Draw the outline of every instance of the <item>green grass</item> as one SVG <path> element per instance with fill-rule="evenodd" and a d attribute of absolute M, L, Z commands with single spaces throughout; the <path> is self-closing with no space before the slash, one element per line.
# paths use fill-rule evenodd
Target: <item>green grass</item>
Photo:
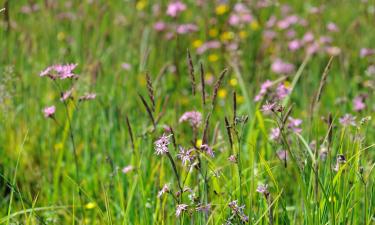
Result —
<path fill-rule="evenodd" d="M 0 4 L 0 148 L 0 224 L 223 224 L 232 215 L 228 203 L 234 200 L 245 206 L 244 213 L 249 217 L 249 224 L 335 224 L 375 224 L 374 167 L 375 132 L 374 113 L 374 75 L 366 75 L 365 70 L 375 62 L 374 56 L 359 58 L 359 50 L 365 47 L 374 48 L 375 26 L 374 2 L 362 3 L 358 1 L 328 1 L 321 15 L 308 14 L 310 5 L 316 6 L 326 1 L 281 1 L 289 4 L 295 13 L 309 21 L 309 28 L 298 27 L 296 31 L 299 38 L 309 29 L 317 35 L 331 35 L 334 46 L 341 47 L 341 54 L 334 57 L 319 101 L 312 115 L 310 108 L 320 84 L 323 72 L 330 58 L 327 54 L 320 53 L 307 58 L 302 50 L 295 53 L 289 51 L 284 37 L 280 35 L 266 48 L 262 35 L 270 15 L 281 16 L 280 7 L 276 6 L 252 11 L 260 27 L 229 28 L 225 23 L 228 14 L 221 16 L 215 14 L 216 3 L 210 1 L 200 8 L 191 1 L 185 1 L 189 8 L 176 20 L 197 23 L 200 31 L 169 40 L 153 30 L 154 21 L 162 20 L 170 23 L 174 20 L 164 14 L 168 1 L 72 1 L 69 8 L 63 0 L 48 6 L 44 1 L 36 1 L 40 9 L 29 14 L 21 13 L 21 8 L 29 2 L 9 0 L 8 7 L 3 0 Z M 301 135 L 286 131 L 280 143 L 270 140 L 270 129 L 277 126 L 276 115 L 266 115 L 260 111 L 262 104 L 252 101 L 265 80 L 279 80 L 280 76 L 271 72 L 270 65 L 277 56 L 296 65 L 296 72 L 284 79 L 292 86 L 292 92 L 283 103 L 286 108 L 293 105 L 290 117 L 303 119 Z M 178 183 L 169 159 L 166 155 L 158 156 L 154 150 L 154 141 L 163 134 L 166 125 L 172 127 L 178 144 L 188 148 L 198 139 L 203 139 L 205 120 L 210 115 L 207 133 L 207 143 L 215 150 L 215 158 L 200 153 L 199 169 L 187 170 L 176 157 L 178 149 L 170 145 L 169 150 L 184 186 L 194 190 L 196 201 L 193 205 L 187 193 L 175 199 L 170 195 L 156 196 L 165 183 L 169 183 L 173 193 L 179 191 Z M 79 63 L 76 71 L 80 78 L 74 84 L 74 100 L 65 105 L 59 100 L 60 92 L 50 79 L 38 76 L 41 71 L 54 63 Z M 193 42 L 220 39 L 220 34 L 232 31 L 237 36 L 243 30 L 248 36 L 239 39 L 239 54 L 233 54 L 223 48 L 210 50 L 199 56 Z M 200 87 L 199 62 L 203 64 L 206 74 L 206 104 L 202 105 L 200 89 L 192 96 L 186 54 L 187 47 L 191 52 L 194 65 L 196 84 Z M 145 107 L 138 95 L 142 95 L 150 106 L 147 89 L 146 72 L 152 77 L 155 99 L 154 119 L 159 118 L 154 129 Z M 204 120 L 195 133 L 187 123 L 177 122 L 183 113 L 192 110 L 201 111 Z M 212 94 L 215 88 L 208 81 L 211 76 L 215 81 L 226 67 L 228 71 L 219 90 L 216 106 L 212 108 Z M 360 94 L 367 94 L 366 109 L 355 113 L 351 99 Z M 232 124 L 234 90 L 237 95 L 237 115 L 248 115 L 247 123 Z M 341 126 L 338 119 L 348 112 L 357 117 L 357 126 Z M 43 107 L 56 105 L 56 121 L 43 116 Z M 96 100 L 77 103 L 77 97 L 87 92 L 97 92 Z M 328 148 L 329 152 L 325 161 L 320 159 L 318 152 L 309 145 L 312 141 L 316 142 L 317 149 Z M 177 218 L 175 214 L 177 201 L 189 205 L 189 210 Z M 209 213 L 196 212 L 194 208 L 198 202 L 212 205 Z M 346 161 L 337 172 L 333 170 L 338 153 L 345 155 Z M 324 25 L 331 20 L 340 27 L 340 32 L 328 33 Z M 256 191 L 258 184 L 268 184 L 270 195 L 266 198 Z M 279 149 L 288 150 L 287 168 L 276 154 Z M 224 117 L 230 121 L 233 145 L 231 149 Z M 73 82 L 57 80 L 62 90 L 68 89 Z M 136 168 L 125 175 L 120 170 L 130 164 Z M 153 14 L 153 4 L 161 4 L 161 14 Z M 133 148 L 126 120 L 127 116 L 134 136 Z M 322 120 L 330 114 L 334 120 L 331 127 Z M 213 27 L 220 33 L 217 38 L 210 37 L 209 31 Z M 227 160 L 231 154 L 236 154 L 238 162 L 233 164 Z M 125 62 L 131 64 L 131 70 L 124 70 L 120 65 Z M 373 119 L 361 125 L 360 120 L 370 115 Z M 208 19 L 217 18 L 216 24 L 209 24 Z M 342 103 L 337 103 L 337 98 L 348 98 Z M 71 133 L 74 137 L 76 157 L 72 143 Z M 7 15 L 1 8 L 9 8 Z M 237 217 L 232 224 L 240 224 Z M 228 1 L 232 6 L 237 1 Z M 140 10 L 142 2 L 147 4 Z M 173 64 L 176 71 L 170 69 Z"/>

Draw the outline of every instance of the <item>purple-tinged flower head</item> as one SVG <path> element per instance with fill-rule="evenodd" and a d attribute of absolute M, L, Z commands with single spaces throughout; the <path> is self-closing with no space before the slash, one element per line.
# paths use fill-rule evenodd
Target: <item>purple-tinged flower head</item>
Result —
<path fill-rule="evenodd" d="M 214 153 L 213 149 L 206 144 L 202 144 L 200 147 L 200 150 L 204 152 L 208 155 L 213 158 L 214 157 Z"/>
<path fill-rule="evenodd" d="M 200 203 L 199 203 L 196 208 L 195 210 L 198 211 L 208 213 L 211 209 L 211 204 L 208 204 L 204 205 Z"/>
<path fill-rule="evenodd" d="M 159 190 L 157 197 L 158 195 L 158 199 L 159 198 L 163 195 L 170 192 L 170 189 L 168 184 L 165 184 L 160 191 Z"/>
<path fill-rule="evenodd" d="M 276 153 L 277 157 L 282 161 L 284 161 L 288 159 L 288 152 L 285 150 L 278 150 Z"/>
<path fill-rule="evenodd" d="M 238 201 L 236 200 L 229 202 L 228 205 L 232 212 L 232 214 L 237 215 L 241 220 L 242 221 L 246 223 L 247 223 L 249 219 L 247 215 L 244 214 L 245 205 L 240 206 L 238 205 Z"/>
<path fill-rule="evenodd" d="M 176 31 L 179 34 L 184 34 L 198 31 L 198 26 L 194 24 L 189 23 L 187 24 L 182 24 L 177 26 Z"/>
<path fill-rule="evenodd" d="M 276 16 L 272 15 L 267 21 L 266 24 L 266 28 L 271 28 L 275 25 L 277 20 Z"/>
<path fill-rule="evenodd" d="M 275 103 L 266 102 L 262 107 L 261 111 L 266 114 L 269 114 L 276 109 L 276 103 L 274 102 Z"/>
<path fill-rule="evenodd" d="M 44 108 L 43 112 L 45 117 L 48 118 L 53 118 L 54 115 L 56 110 L 56 108 L 54 105 L 49 107 Z"/>
<path fill-rule="evenodd" d="M 234 155 L 230 155 L 230 157 L 228 159 L 229 162 L 233 163 L 237 163 L 237 157 Z"/>
<path fill-rule="evenodd" d="M 273 84 L 270 80 L 266 80 L 263 84 L 262 82 L 261 88 L 258 94 L 255 96 L 254 101 L 257 102 L 261 100 L 267 92 L 267 91 Z"/>
<path fill-rule="evenodd" d="M 375 49 L 365 48 L 361 48 L 360 51 L 360 57 L 362 58 L 374 55 L 375 53 Z"/>
<path fill-rule="evenodd" d="M 273 63 L 272 62 L 271 69 L 274 73 L 279 74 L 289 74 L 293 72 L 295 68 L 295 66 L 293 64 L 285 62 L 280 59 L 276 59 Z"/>
<path fill-rule="evenodd" d="M 337 56 L 341 53 L 341 49 L 339 47 L 335 46 L 327 46 L 325 49 L 326 53 L 331 56 Z"/>
<path fill-rule="evenodd" d="M 312 32 L 309 31 L 305 33 L 302 39 L 302 43 L 306 44 L 307 43 L 313 42 L 314 40 L 314 36 Z"/>
<path fill-rule="evenodd" d="M 65 92 L 61 94 L 60 101 L 64 102 L 65 101 L 72 98 L 72 94 L 73 88 L 70 89 Z"/>
<path fill-rule="evenodd" d="M 280 130 L 277 126 L 276 128 L 272 128 L 271 130 L 270 137 L 271 140 L 278 140 L 280 137 Z"/>
<path fill-rule="evenodd" d="M 189 205 L 184 204 L 180 204 L 176 206 L 176 211 L 175 213 L 176 217 L 179 217 L 181 214 L 182 213 L 187 210 L 188 206 Z"/>
<path fill-rule="evenodd" d="M 327 30 L 331 32 L 339 32 L 339 29 L 335 23 L 331 22 L 329 22 L 326 27 L 327 27 Z"/>
<path fill-rule="evenodd" d="M 288 127 L 291 131 L 296 133 L 300 133 L 302 132 L 302 128 L 300 128 L 301 124 L 302 124 L 302 120 L 300 119 L 295 119 L 291 117 L 289 117 L 288 120 L 289 120 Z"/>
<path fill-rule="evenodd" d="M 202 54 L 208 50 L 211 49 L 217 49 L 221 47 L 221 43 L 218 41 L 212 40 L 214 41 L 209 41 L 204 43 L 198 48 L 197 49 L 197 54 Z"/>
<path fill-rule="evenodd" d="M 233 26 L 236 26 L 245 24 L 249 23 L 253 21 L 253 17 L 249 10 L 245 5 L 241 3 L 237 3 L 234 7 L 234 11 L 230 15 L 228 23 Z"/>
<path fill-rule="evenodd" d="M 319 36 L 319 40 L 318 43 L 322 45 L 329 44 L 333 43 L 332 42 L 332 38 L 329 36 L 321 36 L 320 38 Z"/>
<path fill-rule="evenodd" d="M 366 103 L 365 105 L 363 96 L 359 95 L 360 96 L 356 96 L 353 100 L 353 107 L 355 111 L 361 111 L 365 109 L 366 107 Z"/>
<path fill-rule="evenodd" d="M 130 71 L 131 69 L 131 64 L 130 64 L 126 62 L 125 62 L 121 64 L 121 68 L 127 71 Z"/>
<path fill-rule="evenodd" d="M 299 19 L 298 16 L 295 15 L 291 15 L 277 22 L 277 26 L 280 30 L 284 30 L 290 27 L 290 26 L 295 24 L 298 23 Z"/>
<path fill-rule="evenodd" d="M 289 39 L 291 39 L 295 37 L 297 33 L 296 32 L 294 29 L 289 29 L 285 34 L 285 36 Z"/>
<path fill-rule="evenodd" d="M 309 55 L 312 55 L 318 52 L 320 48 L 320 46 L 318 42 L 314 42 L 310 44 L 309 44 L 306 49 L 306 53 Z"/>
<path fill-rule="evenodd" d="M 167 136 L 168 135 L 163 134 L 158 140 L 154 142 L 155 147 L 155 151 L 157 155 L 161 155 L 169 152 L 168 147 L 168 146 L 170 143 L 170 138 L 171 134 Z"/>
<path fill-rule="evenodd" d="M 60 78 L 61 79 L 73 78 L 77 78 L 77 75 L 73 73 L 73 71 L 77 66 L 79 64 L 67 64 L 63 65 L 57 64 L 59 65 L 54 65 L 47 68 L 40 73 L 40 75 L 41 77 L 46 76 L 50 77 L 52 79 Z"/>
<path fill-rule="evenodd" d="M 189 122 L 192 127 L 196 128 L 201 124 L 202 118 L 202 114 L 200 112 L 196 111 L 188 111 L 190 112 L 186 112 L 180 117 L 179 122 L 181 123 L 187 121 Z"/>
<path fill-rule="evenodd" d="M 356 117 L 353 116 L 349 114 L 345 114 L 343 117 L 339 118 L 339 123 L 344 126 L 345 126 L 345 127 L 350 125 L 352 126 L 356 126 Z"/>
<path fill-rule="evenodd" d="M 164 31 L 167 27 L 165 23 L 161 21 L 159 21 L 155 23 L 153 27 L 155 31 L 159 32 Z"/>
<path fill-rule="evenodd" d="M 268 196 L 270 194 L 268 189 L 268 185 L 259 184 L 256 190 L 257 192 L 266 195 L 264 196 Z"/>
<path fill-rule="evenodd" d="M 135 168 L 131 165 L 127 165 L 129 166 L 125 166 L 122 170 L 122 173 L 126 174 L 133 170 Z"/>
<path fill-rule="evenodd" d="M 277 98 L 280 100 L 284 99 L 291 91 L 291 88 L 287 87 L 284 83 L 280 83 L 277 88 L 276 91 Z"/>
<path fill-rule="evenodd" d="M 194 156 L 193 153 L 194 149 L 185 150 L 183 147 L 179 146 L 179 154 L 178 152 L 177 157 L 181 160 L 183 165 L 185 165 L 192 162 L 194 160 Z"/>
<path fill-rule="evenodd" d="M 300 41 L 296 39 L 291 41 L 288 43 L 288 49 L 293 52 L 296 51 L 301 48 L 302 45 Z"/>
<path fill-rule="evenodd" d="M 176 1 L 169 3 L 169 4 L 167 8 L 167 13 L 166 11 L 167 15 L 168 15 L 172 17 L 177 17 L 181 12 L 185 11 L 187 7 L 186 6 L 185 4 L 180 1 Z"/>
<path fill-rule="evenodd" d="M 79 96 L 79 101 L 87 101 L 92 100 L 96 98 L 96 94 L 94 93 L 86 93 L 86 94 L 80 97 Z"/>

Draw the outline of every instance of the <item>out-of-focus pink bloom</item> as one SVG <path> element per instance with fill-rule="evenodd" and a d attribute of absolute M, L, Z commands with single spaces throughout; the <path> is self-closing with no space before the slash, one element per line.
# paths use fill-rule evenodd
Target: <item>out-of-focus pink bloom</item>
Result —
<path fill-rule="evenodd" d="M 293 40 L 289 42 L 288 45 L 288 49 L 292 51 L 295 51 L 301 48 L 301 42 L 298 40 Z"/>
<path fill-rule="evenodd" d="M 153 27 L 154 29 L 155 30 L 159 32 L 164 31 L 166 28 L 167 27 L 165 23 L 161 21 L 159 21 L 155 23 Z"/>
<path fill-rule="evenodd" d="M 237 3 L 234 7 L 234 10 L 231 14 L 228 21 L 230 25 L 235 26 L 242 24 L 251 23 L 249 22 L 253 21 L 253 17 L 249 10 L 245 5 L 241 3 Z"/>
<path fill-rule="evenodd" d="M 279 74 L 289 74 L 293 72 L 295 67 L 293 66 L 295 65 L 282 61 L 281 59 L 277 59 L 272 63 L 271 68 L 271 69 L 274 73 Z"/>
<path fill-rule="evenodd" d="M 179 146 L 179 154 L 178 152 L 177 157 L 181 160 L 183 165 L 187 165 L 186 164 L 191 162 L 194 158 L 194 155 L 192 155 L 194 149 L 185 150 L 183 147 Z"/>
<path fill-rule="evenodd" d="M 320 45 L 316 42 L 313 43 L 309 45 L 308 46 L 306 50 L 306 53 L 310 55 L 312 55 L 319 51 Z"/>
<path fill-rule="evenodd" d="M 176 210 L 176 214 L 175 212 L 176 217 L 179 217 L 180 216 L 182 212 L 187 210 L 188 205 L 184 204 L 179 204 L 178 206 L 177 204 Z"/>
<path fill-rule="evenodd" d="M 280 129 L 278 128 L 273 128 L 271 129 L 270 138 L 272 140 L 278 140 L 280 136 Z"/>
<path fill-rule="evenodd" d="M 85 101 L 92 100 L 96 98 L 96 93 L 86 93 L 86 94 L 80 97 L 79 96 L 79 101 Z"/>
<path fill-rule="evenodd" d="M 197 127 L 201 124 L 202 118 L 202 114 L 200 112 L 196 111 L 188 111 L 190 112 L 186 112 L 180 117 L 179 122 L 181 123 L 187 121 L 189 122 L 191 126 L 196 128 Z"/>
<path fill-rule="evenodd" d="M 366 108 L 366 106 L 364 102 L 364 98 L 362 96 L 358 96 L 354 98 L 353 101 L 353 107 L 355 111 L 361 111 Z"/>
<path fill-rule="evenodd" d="M 295 119 L 291 117 L 289 117 L 288 120 L 289 120 L 288 127 L 290 130 L 296 133 L 300 133 L 302 132 L 302 128 L 301 130 L 300 126 L 302 124 L 302 120 L 300 119 Z"/>
<path fill-rule="evenodd" d="M 339 47 L 335 46 L 327 46 L 329 47 L 325 47 L 327 48 L 325 49 L 327 53 L 331 56 L 336 56 L 340 54 L 341 53 L 341 49 Z"/>
<path fill-rule="evenodd" d="M 204 212 L 208 213 L 206 212 L 209 212 L 211 208 L 211 204 L 203 205 L 204 204 L 199 204 L 197 208 L 196 206 L 196 211 Z"/>
<path fill-rule="evenodd" d="M 289 39 L 291 39 L 295 37 L 296 35 L 296 31 L 293 29 L 289 29 L 286 33 L 286 37 Z"/>
<path fill-rule="evenodd" d="M 287 160 L 288 156 L 288 152 L 285 150 L 278 150 L 276 153 L 279 159 L 283 161 Z"/>
<path fill-rule="evenodd" d="M 203 43 L 197 50 L 197 54 L 202 54 L 206 51 L 210 49 L 217 49 L 221 47 L 221 43 L 218 41 L 210 41 Z"/>
<path fill-rule="evenodd" d="M 129 71 L 131 69 L 131 65 L 130 64 L 125 62 L 126 63 L 122 63 L 121 66 L 123 69 Z"/>
<path fill-rule="evenodd" d="M 263 84 L 262 82 L 261 88 L 259 93 L 255 96 L 254 101 L 257 102 L 261 100 L 267 92 L 267 91 L 272 85 L 273 84 L 270 80 L 266 80 Z"/>
<path fill-rule="evenodd" d="M 165 184 L 160 191 L 159 190 L 157 197 L 158 195 L 158 199 L 159 198 L 166 193 L 167 193 L 171 190 L 170 189 L 168 184 Z"/>
<path fill-rule="evenodd" d="M 263 37 L 267 40 L 273 40 L 276 36 L 277 35 L 276 32 L 275 32 L 271 30 L 265 30 L 263 33 Z"/>
<path fill-rule="evenodd" d="M 321 36 L 319 39 L 319 43 L 322 44 L 330 44 L 332 42 L 332 38 L 329 36 Z"/>
<path fill-rule="evenodd" d="M 261 184 L 259 185 L 258 186 L 256 190 L 256 192 L 263 194 L 266 196 L 270 195 L 269 194 L 268 187 L 267 183 L 266 185 Z"/>
<path fill-rule="evenodd" d="M 282 83 L 277 87 L 276 92 L 277 98 L 280 100 L 284 99 L 290 92 L 292 90 L 288 87 L 287 87 Z"/>
<path fill-rule="evenodd" d="M 194 24 L 182 24 L 177 26 L 176 31 L 179 34 L 185 34 L 187 33 L 194 32 L 198 31 L 198 27 Z"/>
<path fill-rule="evenodd" d="M 237 163 L 237 159 L 235 155 L 231 155 L 228 159 L 228 161 L 230 161 L 232 163 Z"/>
<path fill-rule="evenodd" d="M 208 155 L 213 158 L 214 156 L 214 154 L 213 149 L 206 144 L 202 144 L 200 147 L 200 149 Z"/>
<path fill-rule="evenodd" d="M 308 31 L 310 32 L 306 32 L 303 37 L 302 40 L 303 43 L 308 43 L 313 41 L 314 40 L 314 36 L 312 32 Z"/>
<path fill-rule="evenodd" d="M 167 15 L 171 16 L 172 17 L 176 17 L 182 12 L 186 10 L 186 5 L 183 3 L 179 1 L 174 1 L 176 2 L 172 2 L 168 5 L 167 10 Z"/>
<path fill-rule="evenodd" d="M 131 165 L 127 165 L 129 166 L 125 166 L 122 170 L 123 171 L 121 172 L 125 174 L 128 173 L 134 169 L 135 168 Z"/>
<path fill-rule="evenodd" d="M 72 94 L 73 88 L 63 93 L 62 94 L 60 100 L 61 101 L 63 102 L 67 100 L 73 96 L 71 96 Z"/>
<path fill-rule="evenodd" d="M 273 27 L 275 24 L 277 20 L 275 16 L 273 15 L 267 20 L 266 25 L 266 27 L 269 28 Z"/>
<path fill-rule="evenodd" d="M 56 109 L 56 108 L 54 105 L 49 107 L 44 108 L 43 112 L 45 117 L 48 118 L 52 118 L 54 116 Z"/>
<path fill-rule="evenodd" d="M 266 114 L 268 114 L 273 111 L 275 110 L 276 104 L 277 103 L 272 103 L 266 102 L 262 107 L 261 111 Z"/>
<path fill-rule="evenodd" d="M 362 48 L 360 51 L 360 57 L 362 58 L 374 55 L 375 53 L 375 49 L 366 48 Z"/>
<path fill-rule="evenodd" d="M 353 125 L 351 126 L 356 126 L 356 117 L 353 116 L 349 114 L 345 114 L 343 117 L 339 118 L 339 121 L 341 125 L 346 126 Z"/>
<path fill-rule="evenodd" d="M 298 16 L 294 15 L 289 15 L 291 16 L 288 16 L 282 20 L 281 20 L 277 23 L 277 27 L 282 30 L 289 28 L 290 26 L 296 24 L 299 20 Z"/>
<path fill-rule="evenodd" d="M 339 30 L 339 29 L 335 23 L 331 22 L 330 21 L 327 25 L 327 30 L 331 32 L 338 32 Z"/>

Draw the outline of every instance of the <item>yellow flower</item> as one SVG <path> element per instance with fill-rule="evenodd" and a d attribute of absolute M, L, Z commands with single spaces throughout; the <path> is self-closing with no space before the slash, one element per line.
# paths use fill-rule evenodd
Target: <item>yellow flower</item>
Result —
<path fill-rule="evenodd" d="M 92 209 L 96 207 L 96 203 L 94 202 L 90 202 L 86 204 L 85 207 L 87 209 Z"/>
<path fill-rule="evenodd" d="M 229 9 L 228 5 L 225 4 L 221 4 L 217 6 L 215 10 L 216 14 L 218 15 L 222 15 L 226 13 Z"/>
<path fill-rule="evenodd" d="M 219 58 L 218 55 L 214 54 L 210 54 L 208 57 L 208 59 L 210 62 L 214 62 L 218 61 Z"/>
<path fill-rule="evenodd" d="M 218 92 L 218 97 L 222 99 L 224 99 L 227 95 L 227 91 L 224 89 L 219 89 Z"/>
<path fill-rule="evenodd" d="M 238 79 L 232 78 L 229 83 L 230 83 L 230 85 L 234 87 L 235 85 L 236 87 L 238 83 L 237 80 Z"/>
<path fill-rule="evenodd" d="M 209 36 L 212 37 L 216 37 L 218 34 L 218 30 L 216 28 L 213 28 L 209 29 Z"/>
<path fill-rule="evenodd" d="M 200 48 L 198 47 L 202 46 L 203 42 L 200 40 L 198 39 L 194 41 L 193 42 L 192 44 L 194 48 Z"/>
<path fill-rule="evenodd" d="M 238 95 L 237 98 L 237 102 L 238 104 L 242 104 L 244 101 L 244 97 L 240 95 Z"/>
<path fill-rule="evenodd" d="M 222 33 L 220 37 L 221 41 L 227 41 L 233 39 L 234 35 L 234 33 L 232 32 L 225 32 L 223 33 Z"/>
<path fill-rule="evenodd" d="M 137 2 L 136 7 L 137 10 L 142 11 L 146 6 L 147 5 L 147 1 L 143 0 L 141 0 Z"/>
<path fill-rule="evenodd" d="M 291 83 L 289 81 L 285 81 L 284 84 L 285 87 L 287 88 L 291 88 Z"/>
<path fill-rule="evenodd" d="M 241 31 L 240 30 L 239 35 L 241 39 L 245 39 L 248 35 L 249 34 L 245 31 Z"/>
<path fill-rule="evenodd" d="M 254 20 L 254 22 L 253 20 L 250 24 L 250 28 L 255 31 L 256 30 L 258 30 L 260 25 L 259 24 L 258 22 Z"/>
<path fill-rule="evenodd" d="M 57 40 L 60 41 L 64 41 L 66 37 L 65 33 L 63 32 L 59 32 L 57 35 Z"/>
<path fill-rule="evenodd" d="M 200 148 L 202 144 L 202 140 L 201 139 L 197 139 L 196 143 L 196 147 Z"/>

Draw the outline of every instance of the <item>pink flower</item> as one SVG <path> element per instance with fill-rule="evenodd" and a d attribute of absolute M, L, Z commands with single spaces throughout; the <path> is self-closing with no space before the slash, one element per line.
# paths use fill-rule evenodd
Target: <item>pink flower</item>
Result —
<path fill-rule="evenodd" d="M 267 80 L 263 83 L 262 83 L 260 91 L 255 97 L 254 101 L 257 102 L 261 100 L 267 92 L 267 90 L 274 84 L 269 80 Z"/>
<path fill-rule="evenodd" d="M 202 46 L 200 46 L 197 50 L 197 54 L 202 54 L 206 51 L 210 49 L 217 49 L 221 47 L 221 43 L 218 41 L 209 41 L 204 43 L 203 42 Z"/>
<path fill-rule="evenodd" d="M 353 107 L 355 111 L 361 111 L 366 108 L 366 106 L 363 100 L 365 99 L 362 96 L 358 96 L 354 98 L 353 101 Z"/>
<path fill-rule="evenodd" d="M 71 78 L 75 78 L 78 76 L 72 72 L 76 67 L 79 64 L 69 64 L 63 65 L 57 64 L 59 65 L 54 65 L 47 68 L 40 73 L 40 76 L 47 76 L 51 78 L 52 79 L 60 78 L 61 79 Z"/>
<path fill-rule="evenodd" d="M 314 40 L 314 36 L 312 32 L 306 32 L 303 37 L 302 40 L 303 43 L 308 43 L 313 41 Z"/>
<path fill-rule="evenodd" d="M 183 3 L 179 1 L 175 1 L 175 2 L 170 3 L 167 8 L 167 15 L 171 16 L 172 17 L 176 17 L 182 12 L 186 10 L 186 5 Z"/>
<path fill-rule="evenodd" d="M 228 159 L 229 162 L 233 163 L 237 163 L 237 157 L 235 155 L 231 155 Z"/>
<path fill-rule="evenodd" d="M 266 114 L 268 114 L 273 111 L 275 110 L 276 104 L 277 103 L 272 103 L 266 102 L 262 107 L 261 111 Z"/>
<path fill-rule="evenodd" d="M 299 133 L 303 130 L 300 127 L 301 123 L 302 125 L 302 120 L 300 119 L 295 119 L 291 117 L 289 117 L 288 120 L 289 120 L 288 127 L 290 130 L 296 133 Z"/>
<path fill-rule="evenodd" d="M 73 97 L 71 96 L 72 94 L 73 88 L 71 88 L 71 89 L 63 93 L 62 94 L 60 100 L 61 101 L 63 102 Z"/>
<path fill-rule="evenodd" d="M 298 40 L 293 40 L 289 42 L 288 45 L 288 49 L 292 51 L 296 51 L 296 50 L 300 49 L 301 45 L 301 42 Z"/>
<path fill-rule="evenodd" d="M 375 49 L 366 48 L 362 48 L 360 51 L 360 57 L 362 58 L 370 56 L 375 54 Z"/>
<path fill-rule="evenodd" d="M 135 168 L 131 165 L 127 165 L 129 166 L 125 166 L 122 170 L 123 171 L 121 172 L 125 174 L 128 173 L 134 169 Z"/>
<path fill-rule="evenodd" d="M 292 90 L 288 87 L 287 87 L 283 84 L 279 84 L 279 85 L 276 90 L 276 94 L 278 99 L 280 100 L 284 99 L 290 92 Z"/>
<path fill-rule="evenodd" d="M 169 152 L 168 147 L 168 146 L 170 143 L 170 137 L 171 135 L 166 136 L 164 133 L 158 140 L 154 142 L 155 147 L 155 151 L 157 155 L 161 155 Z"/>
<path fill-rule="evenodd" d="M 202 118 L 202 116 L 200 112 L 196 111 L 189 111 L 191 112 L 186 112 L 180 117 L 179 122 L 181 123 L 187 121 L 189 122 L 191 126 L 196 128 L 197 127 L 201 124 Z"/>
<path fill-rule="evenodd" d="M 153 27 L 154 27 L 155 30 L 159 32 L 160 32 L 166 29 L 166 24 L 164 22 L 160 21 L 158 22 L 156 22 Z"/>
<path fill-rule="evenodd" d="M 339 118 L 339 121 L 341 125 L 346 126 L 352 125 L 350 126 L 356 126 L 356 117 L 353 116 L 349 114 L 345 114 L 343 117 Z"/>
<path fill-rule="evenodd" d="M 200 147 L 200 149 L 208 155 L 213 158 L 214 156 L 214 154 L 213 149 L 206 144 L 202 144 Z"/>
<path fill-rule="evenodd" d="M 335 23 L 331 22 L 330 21 L 327 25 L 327 30 L 331 32 L 338 32 L 339 30 L 339 29 Z"/>
<path fill-rule="evenodd" d="M 341 53 L 341 49 L 339 47 L 335 46 L 328 46 L 330 47 L 326 47 L 326 49 L 325 49 L 327 53 L 331 56 L 336 56 L 340 54 Z"/>
<path fill-rule="evenodd" d="M 276 153 L 279 159 L 283 161 L 285 161 L 288 157 L 288 152 L 285 150 L 278 150 Z"/>
<path fill-rule="evenodd" d="M 54 116 L 56 109 L 56 108 L 54 105 L 49 107 L 44 108 L 43 112 L 45 117 L 48 118 L 52 118 Z"/>
<path fill-rule="evenodd" d="M 272 63 L 271 68 L 271 69 L 274 73 L 279 74 L 289 74 L 293 72 L 295 68 L 294 65 L 283 61 L 281 59 L 277 59 Z"/>
<path fill-rule="evenodd" d="M 191 162 L 194 159 L 194 155 L 192 154 L 194 150 L 194 149 L 185 150 L 183 147 L 179 146 L 179 153 L 177 154 L 177 158 L 179 158 L 182 162 L 183 165 L 187 165 L 186 164 Z"/>
<path fill-rule="evenodd" d="M 270 138 L 272 140 L 278 140 L 280 136 L 280 129 L 278 128 L 273 128 L 271 129 Z"/>
<path fill-rule="evenodd" d="M 127 70 L 125 71 L 129 71 L 131 69 L 131 65 L 128 63 L 125 62 L 121 64 L 122 69 Z"/>
<path fill-rule="evenodd" d="M 85 101 L 92 100 L 96 98 L 96 94 L 94 93 L 88 93 L 84 95 L 80 97 L 79 96 L 79 101 Z"/>
<path fill-rule="evenodd" d="M 178 26 L 177 25 L 176 32 L 179 34 L 184 34 L 192 32 L 194 32 L 198 31 L 198 27 L 194 24 L 182 24 Z"/>
<path fill-rule="evenodd" d="M 176 210 L 176 214 L 175 212 L 176 217 L 178 217 L 182 214 L 181 213 L 187 210 L 188 205 L 184 204 L 179 204 L 178 206 L 177 204 Z"/>
<path fill-rule="evenodd" d="M 167 185 L 166 183 L 158 193 L 157 197 L 159 198 L 166 193 L 168 193 L 170 191 L 168 183 Z"/>

